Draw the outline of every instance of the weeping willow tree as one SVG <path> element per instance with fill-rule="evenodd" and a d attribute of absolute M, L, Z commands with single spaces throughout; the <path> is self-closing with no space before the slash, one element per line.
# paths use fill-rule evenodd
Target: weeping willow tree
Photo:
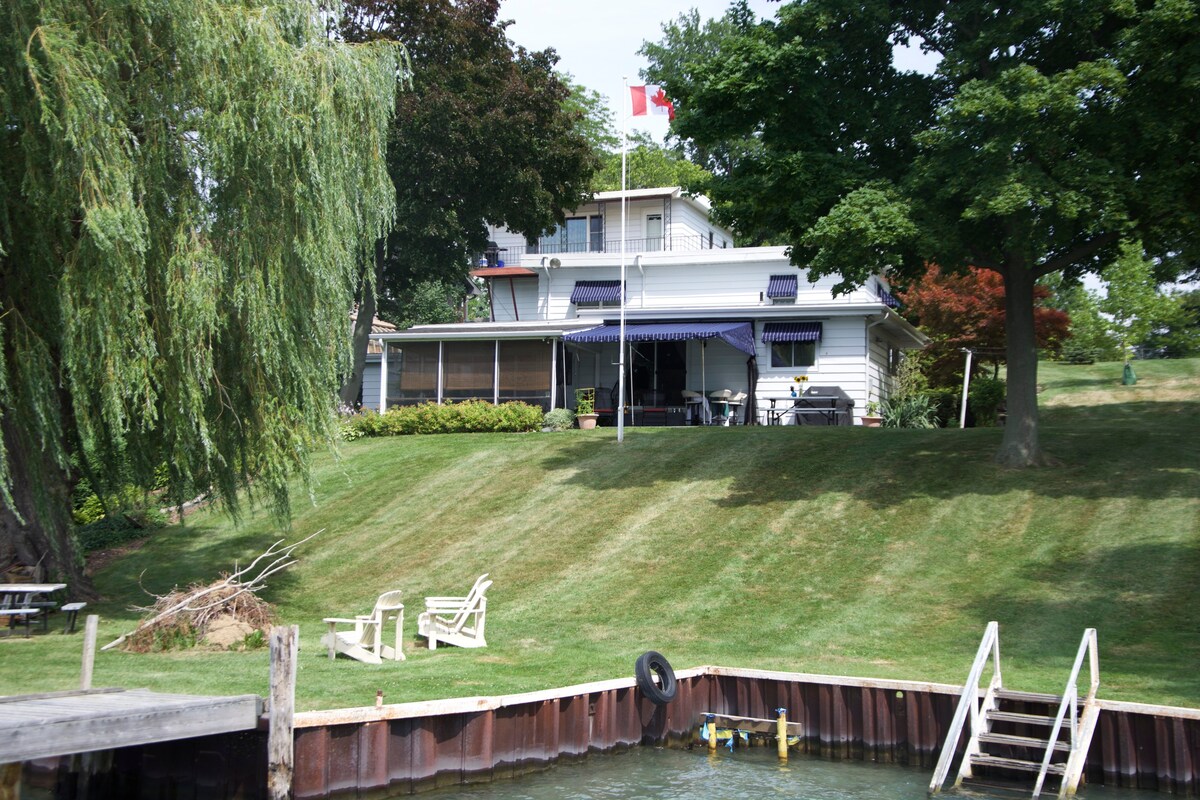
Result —
<path fill-rule="evenodd" d="M 384 166 L 385 137 L 406 58 L 395 45 L 348 46 L 329 41 L 315 4 L 302 0 L 6 0 L 0 13 L 0 422 L 0 559 L 42 564 L 52 573 L 81 583 L 80 562 L 71 545 L 67 496 L 75 472 L 83 469 L 97 486 L 119 481 L 147 485 L 165 466 L 168 503 L 199 487 L 211 488 L 236 512 L 239 488 L 287 515 L 289 479 L 307 473 L 309 455 L 332 439 L 334 397 L 347 361 L 347 316 L 360 261 L 391 219 L 395 194 Z"/>

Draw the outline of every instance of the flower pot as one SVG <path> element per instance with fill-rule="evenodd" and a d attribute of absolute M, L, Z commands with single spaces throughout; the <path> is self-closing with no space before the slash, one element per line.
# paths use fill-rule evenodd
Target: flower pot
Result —
<path fill-rule="evenodd" d="M 881 427 L 882 423 L 882 417 L 877 415 L 864 415 L 862 418 L 862 425 L 868 427 Z"/>
<path fill-rule="evenodd" d="M 580 429 L 583 430 L 588 430 L 593 429 L 597 426 L 598 414 L 594 413 L 589 414 L 578 414 L 576 418 Z"/>

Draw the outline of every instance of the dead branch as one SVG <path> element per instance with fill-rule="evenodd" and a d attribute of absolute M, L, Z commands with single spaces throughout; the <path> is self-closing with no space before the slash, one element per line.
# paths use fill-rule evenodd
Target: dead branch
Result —
<path fill-rule="evenodd" d="M 232 598 L 247 592 L 254 593 L 266 587 L 265 579 L 297 562 L 293 554 L 295 549 L 325 531 L 321 529 L 302 540 L 287 546 L 281 547 L 285 540 L 281 538 L 244 568 L 239 568 L 235 561 L 234 571 L 219 581 L 188 594 L 181 600 L 166 608 L 150 619 L 142 622 L 134 629 L 102 647 L 101 650 L 108 650 L 121 644 L 128 638 L 162 621 L 182 612 L 198 612 L 226 602 Z M 214 602 L 206 601 L 217 592 L 220 598 Z M 259 564 L 268 559 L 268 563 L 259 569 Z M 231 594 L 223 594 L 230 589 L 236 590 Z M 253 577 L 242 580 L 252 573 Z"/>

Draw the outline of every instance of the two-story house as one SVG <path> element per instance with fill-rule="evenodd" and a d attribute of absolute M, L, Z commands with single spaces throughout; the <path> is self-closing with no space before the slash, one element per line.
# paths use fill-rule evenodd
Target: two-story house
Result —
<path fill-rule="evenodd" d="M 557 232 L 532 243 L 503 229 L 494 230 L 491 263 L 471 273 L 489 283 L 490 322 L 418 326 L 404 331 L 374 334 L 384 353 L 364 377 L 364 404 L 379 409 L 402 404 L 480 398 L 498 402 L 520 400 L 549 407 L 574 407 L 575 388 L 595 387 L 597 408 L 615 408 L 619 375 L 620 304 L 624 301 L 626 321 L 626 402 L 629 425 L 718 421 L 739 423 L 850 422 L 862 416 L 869 401 L 887 398 L 901 350 L 922 348 L 927 339 L 896 312 L 885 278 L 877 278 L 853 293 L 833 297 L 834 277 L 810 285 L 803 270 L 791 265 L 783 247 L 734 248 L 730 232 L 710 223 L 708 201 L 684 195 L 678 188 L 627 191 L 624 292 L 621 286 L 621 192 L 604 192 L 571 213 Z M 841 397 L 841 414 L 788 414 L 793 395 Z"/>

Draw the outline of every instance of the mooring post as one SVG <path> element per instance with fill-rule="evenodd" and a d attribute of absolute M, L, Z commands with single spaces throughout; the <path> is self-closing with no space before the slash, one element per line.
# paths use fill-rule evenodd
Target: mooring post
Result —
<path fill-rule="evenodd" d="M 786 708 L 777 708 L 777 750 L 779 759 L 785 763 L 788 759 L 787 730 Z"/>
<path fill-rule="evenodd" d="M 298 649 L 298 626 L 277 626 L 272 628 L 270 636 L 270 698 L 267 787 L 269 800 L 290 800 L 292 796 L 292 783 L 294 760 L 293 731 L 297 653 Z"/>
<path fill-rule="evenodd" d="M 19 800 L 21 793 L 21 782 L 22 762 L 0 764 L 0 800 Z"/>
<path fill-rule="evenodd" d="M 715 752 L 717 748 L 717 732 L 714 714 L 706 714 L 706 723 L 708 735 L 708 748 L 710 752 Z"/>
<path fill-rule="evenodd" d="M 98 630 L 98 615 L 93 615 L 86 616 L 84 635 L 81 675 L 81 689 L 86 691 L 92 688 L 93 673 Z"/>

